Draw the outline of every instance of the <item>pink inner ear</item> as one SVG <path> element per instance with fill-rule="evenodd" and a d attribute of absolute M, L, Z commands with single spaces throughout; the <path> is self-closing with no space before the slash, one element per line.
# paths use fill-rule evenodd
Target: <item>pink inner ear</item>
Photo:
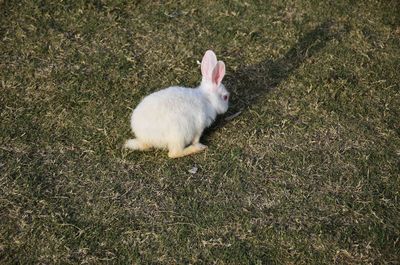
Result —
<path fill-rule="evenodd" d="M 212 82 L 218 86 L 220 85 L 223 78 L 225 74 L 225 66 L 224 62 L 220 61 L 218 61 L 218 62 L 214 69 L 212 73 Z"/>
<path fill-rule="evenodd" d="M 213 70 L 217 63 L 217 59 L 215 54 L 213 51 L 209 50 L 208 50 L 203 57 L 201 65 L 201 70 L 203 77 L 208 78 L 206 79 L 211 80 L 212 78 L 212 76 Z"/>

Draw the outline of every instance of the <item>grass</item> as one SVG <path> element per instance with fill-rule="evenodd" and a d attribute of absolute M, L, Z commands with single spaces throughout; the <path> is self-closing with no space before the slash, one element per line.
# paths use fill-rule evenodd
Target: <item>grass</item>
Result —
<path fill-rule="evenodd" d="M 400 264 L 400 259 L 400 92 L 400 4 L 396 1 L 132 1 L 81 0 L 77 1 L 16 1 L 0 0 L 0 116 L 0 264 L 73 264 L 78 263 L 149 264 Z M 176 160 L 168 159 L 165 151 L 127 152 L 120 147 L 130 137 L 129 118 L 131 111 L 142 97 L 161 88 L 177 84 L 195 87 L 201 78 L 198 63 L 206 49 L 213 49 L 227 65 L 226 85 L 232 96 L 230 110 L 205 133 L 203 140 L 210 148 L 204 153 Z M 238 116 L 228 121 L 224 118 L 240 112 Z M 199 170 L 194 174 L 189 172 L 194 166 Z"/>

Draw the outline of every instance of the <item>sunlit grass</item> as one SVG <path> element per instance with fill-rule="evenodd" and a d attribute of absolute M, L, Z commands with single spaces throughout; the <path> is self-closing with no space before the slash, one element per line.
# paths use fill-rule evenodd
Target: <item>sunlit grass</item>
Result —
<path fill-rule="evenodd" d="M 174 2 L 77 1 L 69 3 L 53 1 L 0 1 L 0 260 L 2 264 L 58 263 L 173 264 L 199 263 L 210 264 L 393 264 L 399 263 L 400 111 L 400 35 L 399 4 L 395 1 L 363 1 L 351 3 L 347 1 L 232 1 Z M 132 137 L 129 126 L 129 114 L 145 95 L 169 85 L 197 86 L 200 80 L 198 61 L 207 49 L 213 49 L 227 67 L 225 83 L 232 96 L 230 110 L 205 133 L 202 141 L 209 146 L 206 152 L 177 160 L 169 160 L 165 151 L 131 152 L 121 149 L 125 140 Z"/>

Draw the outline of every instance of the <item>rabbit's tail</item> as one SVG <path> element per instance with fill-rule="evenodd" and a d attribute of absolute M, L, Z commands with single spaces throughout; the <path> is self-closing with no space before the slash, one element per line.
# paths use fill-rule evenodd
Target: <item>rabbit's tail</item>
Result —
<path fill-rule="evenodd" d="M 150 146 L 148 144 L 144 143 L 137 139 L 130 139 L 126 141 L 124 145 L 124 148 L 135 150 L 146 150 L 150 148 Z"/>

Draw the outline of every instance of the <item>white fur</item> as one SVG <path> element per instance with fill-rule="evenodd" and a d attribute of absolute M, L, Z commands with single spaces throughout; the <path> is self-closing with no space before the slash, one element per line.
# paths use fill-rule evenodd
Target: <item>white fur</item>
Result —
<path fill-rule="evenodd" d="M 203 58 L 202 65 L 202 82 L 198 88 L 170 87 L 153 93 L 145 97 L 133 111 L 131 118 L 131 126 L 136 138 L 128 140 L 124 147 L 136 150 L 144 150 L 152 147 L 169 149 L 171 157 L 181 156 L 203 150 L 206 147 L 198 142 L 204 129 L 212 124 L 218 114 L 226 112 L 228 108 L 228 100 L 224 100 L 223 96 L 229 97 L 229 94 L 221 83 L 223 77 L 225 73 L 225 65 L 221 61 L 217 62 L 215 54 L 211 51 L 207 51 Z M 192 149 L 184 154 L 182 153 L 187 145 L 192 145 Z"/>

